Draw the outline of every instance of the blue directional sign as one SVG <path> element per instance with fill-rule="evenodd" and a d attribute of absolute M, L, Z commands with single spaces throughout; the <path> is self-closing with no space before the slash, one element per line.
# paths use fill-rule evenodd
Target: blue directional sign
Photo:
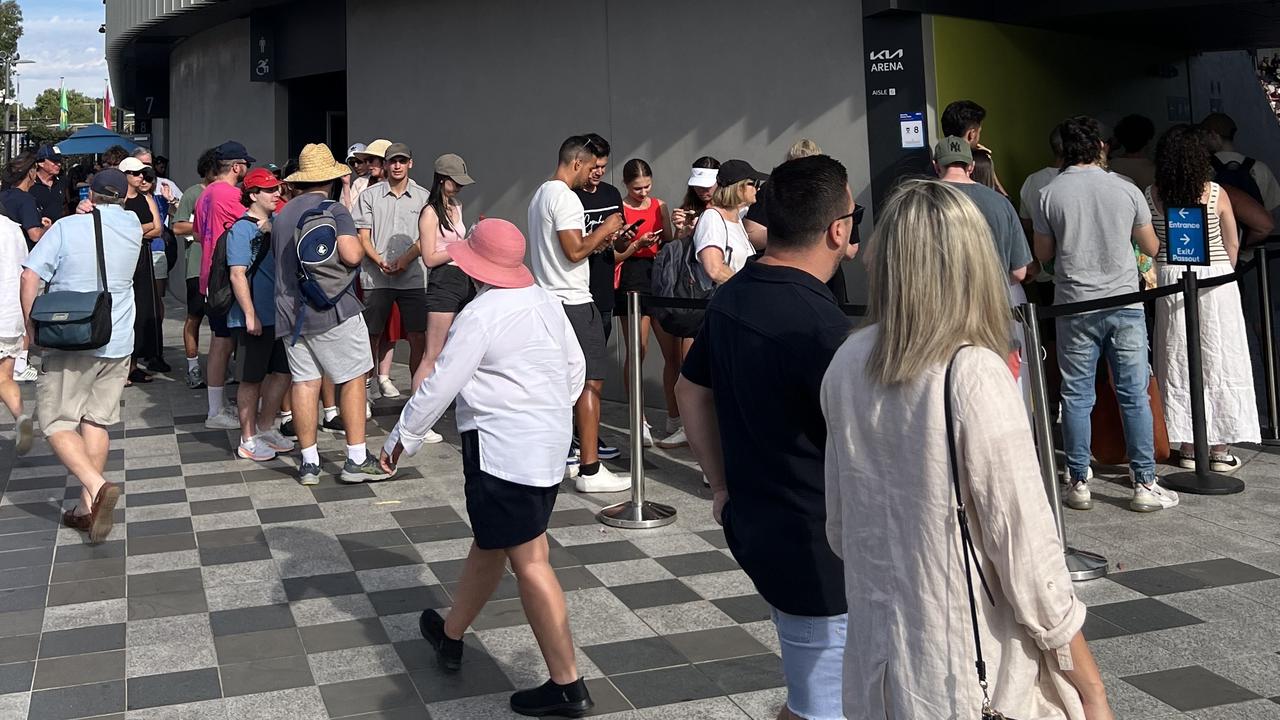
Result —
<path fill-rule="evenodd" d="M 1167 207 L 1165 211 L 1166 231 L 1167 263 L 1182 265 L 1209 265 L 1209 255 L 1207 225 L 1207 209 L 1205 205 L 1196 205 L 1183 207 Z"/>

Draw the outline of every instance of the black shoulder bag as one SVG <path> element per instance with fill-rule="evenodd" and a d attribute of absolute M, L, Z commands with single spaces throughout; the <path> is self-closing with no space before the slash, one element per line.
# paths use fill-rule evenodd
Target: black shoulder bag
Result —
<path fill-rule="evenodd" d="M 31 310 L 31 318 L 35 331 L 34 344 L 47 348 L 68 351 L 91 350 L 101 348 L 110 341 L 112 332 L 112 298 L 107 286 L 105 267 L 101 213 L 96 207 L 92 213 L 94 225 L 98 274 L 100 289 L 94 292 L 61 291 L 47 292 L 35 298 Z"/>
<path fill-rule="evenodd" d="M 945 374 L 944 407 L 950 470 L 956 504 L 956 512 L 962 544 L 962 552 L 976 657 L 976 670 L 979 684 L 983 694 L 981 720 L 1011 720 L 992 707 L 988 691 L 986 668 L 982 652 L 975 593 L 971 575 L 971 567 L 977 571 L 984 593 L 994 607 L 995 602 L 975 550 L 967 520 L 966 507 L 962 499 L 953 423 L 952 394 L 952 372 L 955 360 L 961 350 L 971 346 L 966 345 L 956 350 L 949 363 Z"/>

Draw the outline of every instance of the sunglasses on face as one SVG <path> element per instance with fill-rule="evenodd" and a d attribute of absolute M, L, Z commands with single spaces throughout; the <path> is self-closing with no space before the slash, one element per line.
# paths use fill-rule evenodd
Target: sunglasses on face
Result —
<path fill-rule="evenodd" d="M 140 171 L 124 171 L 125 175 L 133 177 L 142 177 L 144 172 Z"/>

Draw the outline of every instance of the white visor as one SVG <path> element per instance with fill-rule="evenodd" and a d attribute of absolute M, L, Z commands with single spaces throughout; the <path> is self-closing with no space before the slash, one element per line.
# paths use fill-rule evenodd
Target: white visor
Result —
<path fill-rule="evenodd" d="M 690 176 L 687 185 L 694 187 L 709 188 L 715 185 L 717 181 L 718 170 L 711 168 L 692 168 Z"/>

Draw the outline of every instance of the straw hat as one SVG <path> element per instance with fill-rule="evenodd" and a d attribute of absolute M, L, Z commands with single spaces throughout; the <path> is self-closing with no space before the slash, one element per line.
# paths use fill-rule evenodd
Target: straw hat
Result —
<path fill-rule="evenodd" d="M 300 154 L 298 162 L 298 171 L 283 179 L 287 182 L 299 183 L 323 182 L 336 179 L 352 173 L 351 167 L 336 161 L 329 147 L 323 144 L 313 143 L 305 146 Z"/>
<path fill-rule="evenodd" d="M 384 139 L 376 139 L 368 144 L 364 149 L 355 153 L 356 156 L 384 158 L 386 150 L 392 145 L 391 141 Z"/>
<path fill-rule="evenodd" d="M 521 288 L 531 286 L 534 281 L 532 274 L 523 264 L 526 242 L 519 229 L 508 221 L 496 218 L 487 218 L 474 225 L 465 242 L 450 244 L 446 250 L 450 257 L 465 274 L 481 282 L 500 288 Z"/>

